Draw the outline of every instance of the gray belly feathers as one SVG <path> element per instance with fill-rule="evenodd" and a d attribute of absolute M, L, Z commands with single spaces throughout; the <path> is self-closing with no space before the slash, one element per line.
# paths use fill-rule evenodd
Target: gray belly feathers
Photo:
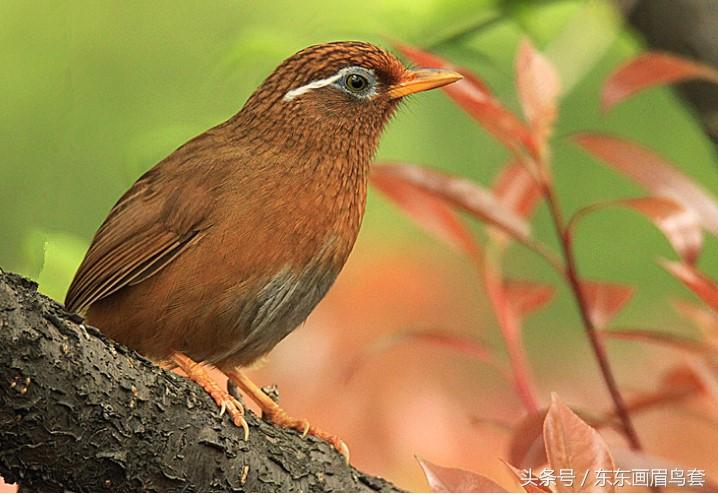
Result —
<path fill-rule="evenodd" d="M 327 292 L 338 275 L 338 271 L 325 264 L 314 263 L 297 273 L 288 269 L 283 270 L 268 282 L 259 292 L 255 300 L 251 302 L 251 310 L 246 304 L 238 316 L 237 328 L 249 329 L 247 336 L 232 347 L 224 350 L 221 356 L 215 357 L 214 362 L 230 359 L 235 355 L 243 362 L 247 363 L 255 360 L 267 353 L 280 341 L 304 321 Z"/>

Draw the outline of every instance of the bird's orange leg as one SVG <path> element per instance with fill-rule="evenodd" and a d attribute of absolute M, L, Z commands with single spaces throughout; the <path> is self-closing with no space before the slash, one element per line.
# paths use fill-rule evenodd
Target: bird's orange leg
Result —
<path fill-rule="evenodd" d="M 226 373 L 228 377 L 262 409 L 263 417 L 280 426 L 296 430 L 302 433 L 303 436 L 309 434 L 326 441 L 336 449 L 345 459 L 348 464 L 349 460 L 349 450 L 346 444 L 338 437 L 325 432 L 313 426 L 305 419 L 299 420 L 291 417 L 265 393 L 244 374 L 238 370 L 233 370 Z"/>
<path fill-rule="evenodd" d="M 244 408 L 240 402 L 221 387 L 211 378 L 201 364 L 196 362 L 183 353 L 175 352 L 171 355 L 171 360 L 186 373 L 187 377 L 202 387 L 211 397 L 220 408 L 220 416 L 222 416 L 226 410 L 236 426 L 243 428 L 244 432 L 244 440 L 247 441 L 249 436 L 249 430 L 248 425 L 244 417 Z"/>

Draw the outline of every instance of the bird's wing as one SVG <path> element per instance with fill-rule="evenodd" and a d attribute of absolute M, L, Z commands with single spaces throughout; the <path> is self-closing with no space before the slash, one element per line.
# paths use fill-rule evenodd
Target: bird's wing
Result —
<path fill-rule="evenodd" d="M 67 309 L 74 312 L 85 312 L 93 303 L 114 293 L 124 287 L 137 284 L 157 273 L 179 255 L 193 240 L 198 238 L 208 226 L 204 222 L 208 196 L 199 185 L 184 184 L 180 189 L 177 182 L 160 173 L 160 168 L 154 168 L 136 182 L 118 201 L 97 233 L 69 288 L 65 302 Z"/>

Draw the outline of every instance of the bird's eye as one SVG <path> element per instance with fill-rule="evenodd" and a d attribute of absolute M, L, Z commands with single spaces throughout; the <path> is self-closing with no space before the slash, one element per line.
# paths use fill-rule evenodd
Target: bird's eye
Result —
<path fill-rule="evenodd" d="M 346 76 L 344 83 L 345 87 L 351 91 L 356 93 L 360 93 L 366 91 L 369 86 L 369 82 L 367 78 L 358 74 L 354 73 Z"/>

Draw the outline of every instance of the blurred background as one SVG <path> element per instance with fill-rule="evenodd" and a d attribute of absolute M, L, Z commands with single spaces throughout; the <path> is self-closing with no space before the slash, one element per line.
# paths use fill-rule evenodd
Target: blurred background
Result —
<path fill-rule="evenodd" d="M 652 89 L 604 115 L 599 110 L 599 90 L 607 75 L 621 62 L 655 42 L 635 29 L 648 15 L 636 4 L 629 24 L 620 11 L 604 1 L 401 0 L 348 2 L 302 1 L 105 1 L 31 2 L 3 0 L 0 11 L 0 267 L 38 280 L 42 291 L 61 301 L 92 235 L 116 200 L 139 176 L 182 143 L 234 114 L 267 74 L 286 57 L 309 44 L 355 38 L 387 46 L 398 39 L 435 52 L 480 74 L 509 108 L 518 109 L 513 76 L 514 56 L 519 40 L 526 35 L 558 66 L 565 92 L 552 145 L 557 186 L 566 213 L 592 201 L 640 195 L 640 189 L 572 146 L 565 137 L 578 130 L 599 130 L 636 140 L 664 155 L 711 192 L 718 195 L 718 157 L 692 106 L 670 89 Z M 342 437 L 350 446 L 354 465 L 413 491 L 428 489 L 414 455 L 442 465 L 477 470 L 501 482 L 510 477 L 498 458 L 507 457 L 508 426 L 522 418 L 522 405 L 501 375 L 477 361 L 425 343 L 407 343 L 372 355 L 347 383 L 346 372 L 361 350 L 381 337 L 405 329 L 433 329 L 452 334 L 478 336 L 503 355 L 502 341 L 479 280 L 468 260 L 420 230 L 383 197 L 371 191 L 361 236 L 337 283 L 306 324 L 280 344 L 254 376 L 260 384 L 278 383 L 284 409 Z M 696 332 L 670 308 L 669 300 L 693 296 L 654 262 L 657 257 L 676 258 L 660 233 L 640 216 L 620 211 L 605 211 L 584 221 L 577 237 L 578 262 L 585 277 L 636 286 L 639 292 L 616 320 L 616 326 L 653 326 L 688 335 Z M 543 405 L 555 390 L 572 406 L 600 412 L 611 407 L 569 293 L 543 261 L 520 247 L 510 248 L 505 272 L 557 285 L 558 291 L 551 305 L 525 323 L 526 350 Z M 425 164 L 489 185 L 508 157 L 508 152 L 438 90 L 412 98 L 386 130 L 377 159 Z M 673 407 L 653 409 L 634 418 L 648 452 L 715 473 L 718 467 L 716 422 Z M 668 366 L 686 358 L 669 349 L 611 341 L 608 347 L 620 386 L 627 393 L 652 389 Z M 534 220 L 535 236 L 557 247 L 546 209 L 541 206 Z M 709 237 L 699 267 L 718 277 L 717 242 Z M 672 23 L 696 23 L 690 31 L 699 32 L 699 18 L 673 19 Z M 609 441 L 622 445 L 622 439 L 608 431 Z"/>

